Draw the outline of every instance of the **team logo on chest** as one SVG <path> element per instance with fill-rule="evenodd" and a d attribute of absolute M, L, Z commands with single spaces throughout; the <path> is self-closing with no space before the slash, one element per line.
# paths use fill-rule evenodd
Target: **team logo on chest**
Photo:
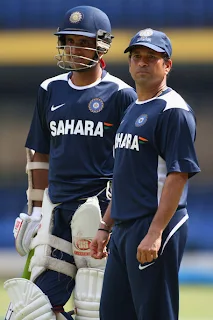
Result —
<path fill-rule="evenodd" d="M 93 99 L 89 102 L 88 107 L 91 112 L 96 113 L 100 112 L 103 108 L 104 106 L 104 102 L 99 98 L 95 98 Z"/>
<path fill-rule="evenodd" d="M 137 118 L 135 122 L 135 126 L 138 127 L 143 126 L 146 122 L 148 118 L 148 115 L 147 114 L 143 114 L 141 115 Z"/>

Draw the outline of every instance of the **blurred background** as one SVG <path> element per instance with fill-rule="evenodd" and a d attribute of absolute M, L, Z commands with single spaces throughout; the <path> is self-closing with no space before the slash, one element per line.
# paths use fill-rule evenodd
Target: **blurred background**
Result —
<path fill-rule="evenodd" d="M 80 2 L 76 0 L 1 0 L 0 13 L 0 155 L 0 268 L 0 277 L 17 276 L 17 270 L 21 270 L 23 262 L 14 251 L 14 244 L 12 231 L 15 218 L 26 204 L 27 177 L 25 173 L 25 166 L 26 162 L 24 145 L 31 119 L 39 85 L 43 80 L 63 72 L 57 66 L 54 57 L 57 38 L 53 35 L 63 18 L 65 12 L 73 6 L 82 5 L 93 5 L 103 10 L 110 18 L 115 39 L 109 52 L 106 56 L 107 70 L 132 85 L 133 83 L 128 72 L 127 56 L 122 53 L 127 46 L 131 37 L 139 30 L 148 27 L 158 29 L 167 33 L 173 43 L 173 68 L 168 80 L 168 85 L 180 93 L 196 112 L 197 122 L 197 134 L 196 147 L 199 161 L 202 172 L 191 179 L 188 206 L 190 217 L 190 227 L 186 253 L 182 264 L 180 276 L 181 283 L 196 283 L 213 284 L 213 109 L 213 0 L 181 0 L 177 1 L 163 0 L 148 0 L 138 1 L 115 0 L 101 1 L 93 0 Z"/>

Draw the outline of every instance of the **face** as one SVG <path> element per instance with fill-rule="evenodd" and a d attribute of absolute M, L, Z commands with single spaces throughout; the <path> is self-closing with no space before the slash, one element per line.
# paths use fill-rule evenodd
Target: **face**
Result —
<path fill-rule="evenodd" d="M 66 42 L 64 49 L 66 60 L 68 62 L 70 62 L 72 68 L 77 69 L 81 69 L 84 65 L 88 65 L 95 58 L 96 54 L 96 40 L 97 39 L 79 35 L 66 35 L 65 40 L 65 44 Z"/>
<path fill-rule="evenodd" d="M 132 77 L 136 84 L 141 85 L 152 86 L 159 85 L 165 79 L 171 68 L 172 63 L 170 59 L 165 61 L 164 58 L 164 54 L 143 46 L 136 46 L 131 52 L 129 60 L 129 70 Z"/>

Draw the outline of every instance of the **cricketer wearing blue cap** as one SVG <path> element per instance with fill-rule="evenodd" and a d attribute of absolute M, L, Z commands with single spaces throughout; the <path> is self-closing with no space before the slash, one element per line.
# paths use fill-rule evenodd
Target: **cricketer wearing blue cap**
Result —
<path fill-rule="evenodd" d="M 91 255 L 96 258 L 101 258 L 105 255 L 104 248 L 109 239 L 109 232 L 114 224 L 109 247 L 109 253 L 104 278 L 100 308 L 101 320 L 177 320 L 179 309 L 179 292 L 178 273 L 186 242 L 188 221 L 187 203 L 188 179 L 200 171 L 194 146 L 196 131 L 196 124 L 194 112 L 184 99 L 175 91 L 167 85 L 167 78 L 172 66 L 171 56 L 172 52 L 171 42 L 164 33 L 149 28 L 138 32 L 132 39 L 125 52 L 129 52 L 129 68 L 131 75 L 135 82 L 138 100 L 130 105 L 117 131 L 115 141 L 115 161 L 113 183 L 112 200 L 103 218 L 106 224 L 104 230 L 98 230 L 91 246 Z"/>

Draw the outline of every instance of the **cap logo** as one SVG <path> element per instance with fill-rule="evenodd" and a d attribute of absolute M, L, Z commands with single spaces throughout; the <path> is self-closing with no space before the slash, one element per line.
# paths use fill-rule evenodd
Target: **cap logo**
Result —
<path fill-rule="evenodd" d="M 80 22 L 83 18 L 83 14 L 81 12 L 77 11 L 75 12 L 73 12 L 70 17 L 69 19 L 71 23 L 76 23 Z"/>
<path fill-rule="evenodd" d="M 151 38 L 145 37 L 144 36 L 139 38 L 138 37 L 137 42 L 147 41 L 145 42 L 151 42 Z"/>
<path fill-rule="evenodd" d="M 153 30 L 149 28 L 147 29 L 141 30 L 139 33 L 140 36 L 143 37 L 148 37 L 153 35 Z"/>

